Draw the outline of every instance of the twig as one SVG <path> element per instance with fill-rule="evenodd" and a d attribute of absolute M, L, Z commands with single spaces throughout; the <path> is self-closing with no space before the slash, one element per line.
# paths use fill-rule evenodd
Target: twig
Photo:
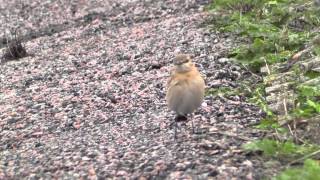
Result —
<path fill-rule="evenodd" d="M 254 73 L 250 70 L 249 69 L 246 65 L 242 64 L 241 64 L 249 73 L 259 79 L 261 79 L 261 76 L 258 75 Z"/>
<path fill-rule="evenodd" d="M 290 163 L 287 164 L 287 168 L 288 167 L 293 164 L 306 159 L 311 157 L 319 153 L 320 153 L 320 149 L 316 151 L 305 156 L 303 156 L 303 157 L 290 162 Z"/>
<path fill-rule="evenodd" d="M 275 132 L 278 140 L 281 140 L 281 138 L 279 134 L 277 129 L 275 129 Z"/>
<path fill-rule="evenodd" d="M 280 71 L 281 73 L 286 71 L 288 70 L 296 63 L 302 58 L 300 57 L 307 53 L 311 51 L 312 50 L 314 46 L 312 45 L 310 46 L 305 49 L 294 54 L 287 62 L 285 66 L 286 67 L 281 68 Z"/>
<path fill-rule="evenodd" d="M 242 11 L 240 7 L 239 16 L 239 24 L 243 23 L 242 22 Z"/>
<path fill-rule="evenodd" d="M 271 73 L 270 69 L 267 62 L 265 58 L 263 58 L 266 65 L 268 71 L 268 75 L 272 74 Z"/>
<path fill-rule="evenodd" d="M 286 99 L 285 97 L 283 100 L 283 103 L 285 112 L 285 116 L 289 115 L 288 114 L 287 106 Z"/>
<path fill-rule="evenodd" d="M 296 128 L 297 130 L 297 123 L 295 118 L 293 121 L 294 137 L 298 143 L 299 141 L 302 142 L 304 141 L 302 139 L 297 137 L 297 133 Z"/>
<path fill-rule="evenodd" d="M 290 125 L 288 123 L 287 125 L 291 135 L 294 137 L 294 134 L 292 130 Z"/>

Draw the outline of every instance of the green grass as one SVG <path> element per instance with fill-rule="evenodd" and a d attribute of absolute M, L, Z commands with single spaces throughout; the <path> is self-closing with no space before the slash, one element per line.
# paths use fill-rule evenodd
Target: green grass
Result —
<path fill-rule="evenodd" d="M 276 180 L 316 180 L 320 179 L 320 166 L 319 161 L 315 161 L 310 159 L 306 159 L 308 160 L 305 160 L 304 165 L 302 168 L 290 168 L 286 170 L 273 179 Z"/>
<path fill-rule="evenodd" d="M 270 139 L 261 139 L 263 140 L 259 140 L 245 144 L 243 146 L 245 150 L 250 151 L 262 151 L 265 156 L 279 158 L 286 158 L 289 160 L 293 160 L 306 154 L 309 154 L 319 150 L 319 146 L 313 145 L 298 145 L 289 140 L 290 141 L 286 141 L 282 142 Z"/>

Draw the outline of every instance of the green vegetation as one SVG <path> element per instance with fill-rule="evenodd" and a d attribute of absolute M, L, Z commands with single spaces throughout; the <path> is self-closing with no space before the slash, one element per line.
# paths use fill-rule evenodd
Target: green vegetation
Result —
<path fill-rule="evenodd" d="M 279 133 L 286 133 L 287 131 L 288 130 L 284 128 L 279 125 L 279 124 L 274 118 L 270 117 L 271 118 L 266 118 L 261 120 L 260 124 L 255 126 L 255 128 L 259 129 L 268 130 L 275 130 Z"/>
<path fill-rule="evenodd" d="M 319 162 L 310 159 L 306 159 L 308 160 L 305 160 L 303 168 L 290 168 L 283 172 L 275 178 L 273 179 L 278 180 L 315 180 L 320 179 L 320 166 Z"/>
<path fill-rule="evenodd" d="M 220 87 L 218 88 L 212 88 L 208 90 L 207 89 L 206 95 L 215 95 L 213 96 L 220 95 L 226 97 L 228 97 L 242 94 L 240 90 L 238 89 L 232 89 L 229 87 Z"/>
<path fill-rule="evenodd" d="M 265 85 L 263 84 L 259 84 L 254 87 L 250 87 L 255 90 L 253 90 L 251 95 L 250 102 L 254 103 L 260 106 L 263 111 L 266 112 L 268 118 L 271 119 L 272 119 L 274 115 L 272 111 L 269 108 L 264 97 L 265 97 Z"/>
<path fill-rule="evenodd" d="M 264 155 L 269 156 L 267 157 L 284 158 L 288 158 L 289 161 L 292 158 L 297 158 L 306 154 L 309 154 L 317 151 L 319 147 L 318 146 L 308 145 L 297 145 L 291 141 L 288 141 L 282 142 L 270 139 L 262 139 L 264 140 L 260 140 L 253 142 L 248 143 L 243 146 L 245 150 L 252 151 L 262 151 Z"/>
<path fill-rule="evenodd" d="M 306 43 L 315 37 L 319 32 L 310 32 L 314 28 L 320 26 L 320 12 L 317 8 L 313 6 L 312 1 L 296 0 L 221 0 L 217 0 L 208 8 L 220 14 L 219 16 L 215 16 L 212 23 L 216 29 L 225 32 L 231 32 L 242 37 L 246 37 L 249 41 L 249 44 L 243 45 L 233 50 L 230 54 L 231 57 L 235 57 L 242 62 L 249 65 L 252 70 L 259 71 L 259 68 L 266 63 L 271 64 L 286 61 Z"/>
<path fill-rule="evenodd" d="M 260 71 L 263 66 L 268 66 L 268 75 L 264 76 L 264 81 L 250 86 L 246 81 L 244 83 L 250 94 L 250 101 L 260 106 L 266 113 L 266 117 L 255 128 L 267 130 L 272 134 L 277 134 L 272 138 L 260 140 L 243 145 L 244 149 L 248 151 L 261 151 L 264 158 L 278 159 L 289 163 L 287 169 L 273 179 L 320 179 L 320 166 L 318 161 L 311 160 L 315 154 L 320 154 L 320 147 L 311 143 L 306 139 L 298 139 L 292 133 L 295 129 L 290 129 L 290 124 L 302 120 L 307 120 L 320 114 L 320 72 L 309 70 L 305 72 L 296 67 L 291 69 L 296 77 L 290 81 L 293 85 L 292 91 L 295 95 L 292 98 L 294 105 L 285 114 L 281 119 L 285 119 L 287 122 L 280 124 L 280 117 L 271 111 L 266 100 L 266 86 L 270 84 L 278 75 L 278 69 L 273 67 L 278 65 L 282 65 L 297 59 L 301 60 L 301 52 L 309 48 L 311 56 L 320 56 L 320 7 L 315 6 L 313 0 L 216 0 L 206 9 L 214 13 L 211 25 L 213 29 L 223 32 L 232 34 L 243 41 L 241 45 L 231 50 L 228 56 L 236 59 L 254 73 L 261 73 Z M 208 94 L 216 95 L 222 93 L 228 95 L 248 93 L 238 90 L 222 89 L 208 90 Z M 290 168 L 291 162 L 302 163 L 305 159 L 304 166 Z M 315 81 L 310 84 L 303 83 L 302 78 L 305 81 Z M 289 125 L 285 128 L 283 124 Z"/>
<path fill-rule="evenodd" d="M 311 117 L 315 115 L 320 113 L 320 105 L 319 101 L 320 95 L 320 86 L 299 86 L 298 89 L 299 93 L 298 102 L 295 109 L 294 108 L 293 113 L 297 118 L 302 117 Z"/>

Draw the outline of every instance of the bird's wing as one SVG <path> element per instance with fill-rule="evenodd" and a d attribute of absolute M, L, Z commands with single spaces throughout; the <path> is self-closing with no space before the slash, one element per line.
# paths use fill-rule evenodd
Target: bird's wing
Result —
<path fill-rule="evenodd" d="M 170 73 L 170 77 L 167 83 L 168 90 L 169 88 L 169 87 L 174 85 L 178 83 L 178 82 L 175 77 L 175 75 L 174 77 L 175 72 L 173 69 Z"/>
<path fill-rule="evenodd" d="M 167 95 L 166 93 L 166 98 L 168 105 L 170 109 L 177 112 L 180 104 L 181 104 L 183 100 L 183 96 L 182 96 L 181 92 L 183 88 L 180 84 L 182 83 L 176 79 L 173 78 L 168 86 Z"/>

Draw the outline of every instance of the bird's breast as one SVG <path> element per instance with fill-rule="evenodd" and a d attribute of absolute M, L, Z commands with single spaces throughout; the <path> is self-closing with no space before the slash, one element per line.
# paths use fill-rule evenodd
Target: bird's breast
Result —
<path fill-rule="evenodd" d="M 204 82 L 200 75 L 196 75 L 198 76 L 189 76 L 191 77 L 184 76 L 184 78 L 179 79 L 176 84 L 170 87 L 169 88 L 167 94 L 167 102 L 170 109 L 177 112 L 179 114 L 183 115 L 191 113 L 197 108 L 200 106 L 203 100 L 204 94 Z"/>

